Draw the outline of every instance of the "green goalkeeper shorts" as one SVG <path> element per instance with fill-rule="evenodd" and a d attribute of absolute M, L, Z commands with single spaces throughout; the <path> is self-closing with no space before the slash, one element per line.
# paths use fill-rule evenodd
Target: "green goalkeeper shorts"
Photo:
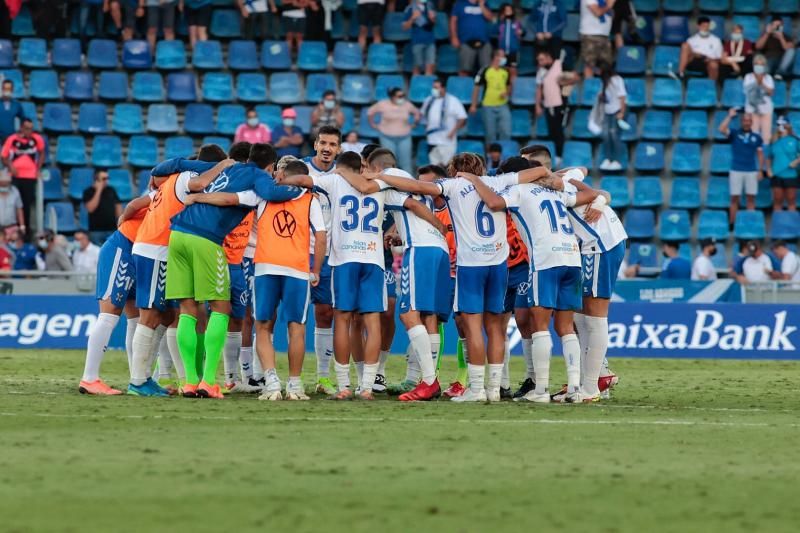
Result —
<path fill-rule="evenodd" d="M 172 231 L 169 242 L 167 267 L 166 298 L 178 300 L 192 298 L 198 301 L 230 301 L 230 277 L 226 254 L 221 246 L 205 238 L 177 231 Z"/>

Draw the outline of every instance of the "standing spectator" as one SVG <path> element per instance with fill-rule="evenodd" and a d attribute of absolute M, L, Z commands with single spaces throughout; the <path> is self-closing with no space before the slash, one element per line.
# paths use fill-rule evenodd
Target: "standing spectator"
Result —
<path fill-rule="evenodd" d="M 15 260 L 15 258 L 10 248 L 6 242 L 6 231 L 0 231 L 0 272 L 7 272 L 12 270 Z"/>
<path fill-rule="evenodd" d="M 745 256 L 739 268 L 734 267 L 737 281 L 742 284 L 757 283 L 769 282 L 773 276 L 773 270 L 772 262 L 769 256 L 762 251 L 761 244 L 757 241 L 750 241 L 745 244 Z"/>
<path fill-rule="evenodd" d="M 621 170 L 625 147 L 621 139 L 620 128 L 629 127 L 625 120 L 627 94 L 624 80 L 615 73 L 611 64 L 604 64 L 600 63 L 600 74 L 602 82 L 601 90 L 598 95 L 597 105 L 602 106 L 603 115 L 602 132 L 603 152 L 605 157 L 600 166 L 600 170 Z"/>
<path fill-rule="evenodd" d="M 88 28 L 91 20 L 94 27 L 94 36 L 101 38 L 105 36 L 105 30 L 104 26 L 105 20 L 105 13 L 108 9 L 108 5 L 107 0 L 81 0 L 81 4 L 79 14 L 79 24 L 81 41 L 85 46 L 88 42 L 89 38 Z"/>
<path fill-rule="evenodd" d="M 609 38 L 613 15 L 612 10 L 615 4 L 615 0 L 581 0 L 579 29 L 580 37 L 580 52 L 584 65 L 584 78 L 591 78 L 594 74 L 594 67 L 600 62 L 610 63 L 613 61 L 611 45 Z"/>
<path fill-rule="evenodd" d="M 4 1 L 0 1 L 0 39 L 8 39 L 12 36 L 11 31 L 12 20 L 17 16 L 18 12 L 17 10 L 13 16 L 6 2 Z M 20 6 L 21 8 L 21 1 Z"/>
<path fill-rule="evenodd" d="M 382 43 L 382 28 L 385 12 L 385 0 L 357 0 L 357 15 L 359 27 L 358 42 L 363 51 L 367 49 L 367 37 L 371 27 L 373 43 Z"/>
<path fill-rule="evenodd" d="M 48 40 L 66 36 L 68 32 L 68 27 L 72 20 L 70 9 L 70 5 L 73 1 L 61 0 L 27 0 L 26 4 L 30 10 L 31 16 L 37 37 Z"/>
<path fill-rule="evenodd" d="M 774 90 L 774 81 L 771 75 L 767 73 L 766 58 L 760 54 L 756 54 L 753 59 L 753 72 L 746 75 L 743 84 L 745 96 L 745 112 L 751 114 L 753 122 L 753 130 L 760 135 L 765 142 L 770 142 L 772 133 L 773 104 L 772 97 Z"/>
<path fill-rule="evenodd" d="M 273 6 L 270 6 L 267 0 L 236 0 L 242 17 L 242 30 L 243 38 L 247 40 L 253 40 L 257 38 L 260 40 L 266 40 L 268 36 L 269 12 Z M 273 9 L 277 12 L 277 7 Z"/>
<path fill-rule="evenodd" d="M 459 76 L 470 76 L 477 70 L 475 65 L 477 60 L 478 69 L 487 67 L 491 60 L 492 49 L 490 42 L 490 23 L 494 17 L 491 11 L 485 6 L 485 0 L 457 0 L 452 10 L 450 18 L 450 37 L 452 46 L 458 50 L 459 58 Z"/>
<path fill-rule="evenodd" d="M 12 80 L 7 79 L 2 81 L 2 93 L 0 96 L 0 144 L 7 138 L 17 130 L 16 118 L 22 121 L 25 117 L 24 111 L 20 102 L 13 97 L 14 91 L 14 84 Z"/>
<path fill-rule="evenodd" d="M 136 30 L 137 23 L 137 19 L 144 16 L 145 12 L 144 6 L 140 4 L 140 0 L 110 0 L 109 11 L 113 22 L 115 26 L 120 32 L 123 40 L 127 41 L 133 38 Z"/>
<path fill-rule="evenodd" d="M 20 194 L 17 188 L 12 185 L 10 176 L 5 169 L 0 169 L 0 228 L 17 225 L 24 233 L 26 230 L 26 225 L 24 217 L 23 204 Z"/>
<path fill-rule="evenodd" d="M 788 248 L 787 243 L 781 239 L 772 243 L 772 250 L 777 259 L 780 261 L 780 272 L 776 278 L 781 280 L 800 281 L 800 260 L 795 252 Z"/>
<path fill-rule="evenodd" d="M 577 75 L 571 75 L 564 73 L 561 59 L 555 59 L 552 50 L 545 48 L 539 50 L 536 57 L 538 68 L 536 76 L 537 87 L 536 92 L 536 117 L 544 115 L 548 128 L 548 135 L 553 140 L 557 154 L 561 156 L 565 140 L 564 136 L 566 107 L 562 91 L 562 86 L 577 83 Z"/>
<path fill-rule="evenodd" d="M 292 108 L 288 108 L 282 111 L 282 127 L 276 129 L 272 134 L 273 144 L 277 152 L 278 158 L 289 155 L 299 158 L 301 154 L 301 148 L 304 142 L 303 134 L 301 129 L 296 124 L 297 112 Z"/>
<path fill-rule="evenodd" d="M 763 142 L 761 136 L 752 131 L 752 116 L 746 113 L 741 118 L 741 129 L 735 129 L 729 128 L 730 121 L 737 115 L 737 109 L 730 109 L 728 114 L 719 127 L 719 131 L 728 138 L 731 144 L 732 159 L 729 176 L 730 184 L 730 197 L 729 220 L 730 224 L 734 223 L 738 212 L 740 197 L 743 190 L 746 196 L 746 202 L 747 210 L 755 210 L 755 197 L 758 191 L 758 181 L 763 178 L 764 161 Z"/>
<path fill-rule="evenodd" d="M 211 0 L 181 0 L 185 10 L 185 16 L 189 31 L 190 45 L 193 49 L 197 41 L 206 41 L 208 38 L 208 27 L 210 24 L 212 9 Z"/>
<path fill-rule="evenodd" d="M 433 83 L 431 95 L 425 99 L 421 108 L 422 120 L 426 128 L 427 141 L 429 148 L 429 160 L 431 164 L 446 166 L 454 155 L 456 151 L 458 131 L 466 124 L 467 114 L 462 104 L 458 98 L 447 93 L 443 80 L 437 78 Z"/>
<path fill-rule="evenodd" d="M 44 142 L 41 136 L 33 131 L 33 122 L 25 117 L 21 122 L 19 132 L 6 138 L 1 151 L 3 163 L 9 170 L 13 179 L 13 184 L 21 194 L 25 219 L 25 226 L 30 228 L 30 214 L 36 200 L 36 183 L 39 176 L 40 167 L 44 159 Z"/>
<path fill-rule="evenodd" d="M 773 212 L 783 210 L 785 201 L 788 210 L 797 210 L 797 189 L 800 184 L 797 167 L 800 163 L 800 140 L 794 135 L 791 124 L 781 115 L 777 121 L 777 130 L 772 142 L 767 148 L 768 156 L 767 165 L 767 173 L 770 178 L 773 195 Z"/>
<path fill-rule="evenodd" d="M 709 78 L 716 81 L 719 76 L 719 66 L 723 48 L 721 40 L 710 31 L 710 18 L 701 15 L 697 20 L 698 32 L 681 45 L 681 50 L 677 78 L 684 78 L 686 69 L 705 72 Z M 675 78 L 674 72 L 669 73 Z"/>
<path fill-rule="evenodd" d="M 74 239 L 78 246 L 73 255 L 72 261 L 74 266 L 74 270 L 78 272 L 94 274 L 97 270 L 100 247 L 91 242 L 87 233 L 82 230 L 78 230 L 74 235 Z"/>
<path fill-rule="evenodd" d="M 559 0 L 536 0 L 533 5 L 530 14 L 530 24 L 535 33 L 536 41 L 535 45 L 538 50 L 549 50 L 552 57 L 559 57 L 562 43 L 562 33 L 567 21 L 567 13 L 563 2 Z"/>
<path fill-rule="evenodd" d="M 734 24 L 729 40 L 724 43 L 720 64 L 720 79 L 739 77 L 752 71 L 753 55 L 755 47 L 753 42 L 744 37 L 743 28 L 740 24 Z"/>
<path fill-rule="evenodd" d="M 635 9 L 633 0 L 617 0 L 614 5 L 611 32 L 614 38 L 616 48 L 618 49 L 625 45 L 622 30 L 623 24 L 627 24 L 627 29 L 631 39 L 635 42 L 641 42 L 637 29 L 636 23 L 638 18 Z"/>
<path fill-rule="evenodd" d="M 316 107 L 312 110 L 311 117 L 312 130 L 311 131 L 311 138 L 316 139 L 317 133 L 322 126 L 332 126 L 341 130 L 344 124 L 345 120 L 344 114 L 338 104 L 335 91 L 328 90 L 323 93 L 322 99 Z"/>
<path fill-rule="evenodd" d="M 662 265 L 662 270 L 660 275 L 660 279 L 687 280 L 691 279 L 692 266 L 688 260 L 679 255 L 678 245 L 673 242 L 663 242 L 663 255 L 665 259 Z"/>
<path fill-rule="evenodd" d="M 252 144 L 266 144 L 272 141 L 271 131 L 267 125 L 261 123 L 258 114 L 255 109 L 247 109 L 246 118 L 246 122 L 238 126 L 235 132 L 234 143 L 243 141 Z"/>
<path fill-rule="evenodd" d="M 56 236 L 51 230 L 47 230 L 37 235 L 37 246 L 42 257 L 43 261 L 43 268 L 39 268 L 49 272 L 62 271 L 72 271 L 73 267 L 72 263 L 64 247 L 60 245 Z M 37 261 L 37 266 L 42 266 L 41 262 Z"/>
<path fill-rule="evenodd" d="M 700 243 L 701 249 L 701 254 L 696 257 L 692 265 L 691 274 L 692 281 L 713 280 L 717 280 L 717 273 L 711 259 L 717 252 L 716 241 L 714 238 L 702 239 Z"/>
<path fill-rule="evenodd" d="M 411 30 L 411 43 L 413 55 L 413 76 L 419 75 L 424 70 L 425 75 L 434 75 L 436 62 L 436 46 L 434 32 L 436 17 L 436 8 L 429 4 L 428 0 L 411 0 L 404 13 L 404 21 L 402 26 L 404 30 Z"/>
<path fill-rule="evenodd" d="M 776 79 L 780 79 L 789 74 L 792 68 L 795 55 L 795 47 L 793 41 L 783 32 L 783 20 L 779 15 L 775 15 L 755 44 L 756 50 L 764 55 L 767 59 L 768 70 Z"/>
<path fill-rule="evenodd" d="M 482 70 L 475 76 L 472 97 L 472 103 L 469 111 L 471 114 L 477 112 L 480 89 L 485 89 L 482 102 L 483 118 L 486 134 L 485 141 L 486 145 L 499 140 L 507 140 L 511 138 L 511 113 L 508 103 L 512 90 L 512 81 L 509 71 L 505 68 L 506 62 L 505 52 L 501 49 L 497 49 L 493 54 L 491 64 Z"/>
<path fill-rule="evenodd" d="M 347 132 L 344 137 L 344 141 L 341 146 L 341 152 L 352 151 L 360 154 L 366 145 L 367 144 L 360 142 L 357 131 L 353 130 L 354 131 Z"/>
<path fill-rule="evenodd" d="M 12 229 L 9 233 L 7 229 L 7 236 L 8 245 L 15 257 L 13 270 L 37 270 L 36 258 L 37 254 L 37 248 L 26 240 L 25 234 L 20 228 Z"/>
<path fill-rule="evenodd" d="M 146 7 L 147 25 L 147 39 L 150 45 L 151 53 L 155 53 L 156 44 L 159 28 L 163 30 L 164 40 L 175 40 L 175 29 L 177 0 L 140 0 L 140 6 L 144 5 Z"/>
<path fill-rule="evenodd" d="M 505 53 L 509 70 L 512 78 L 516 76 L 521 39 L 524 31 L 520 22 L 516 20 L 516 14 L 512 4 L 506 3 L 500 6 L 499 12 L 498 35 L 498 48 L 502 49 Z"/>
<path fill-rule="evenodd" d="M 286 36 L 287 45 L 290 52 L 293 50 L 298 51 L 303 39 L 304 34 L 306 30 L 306 12 L 307 0 L 283 0 L 280 8 Z"/>
<path fill-rule="evenodd" d="M 371 126 L 379 132 L 380 136 L 379 142 L 381 146 L 390 150 L 395 154 L 399 167 L 408 172 L 412 172 L 412 144 L 411 131 L 421 119 L 420 114 L 416 107 L 407 100 L 405 93 L 401 88 L 394 87 L 388 90 L 388 98 L 373 104 L 368 111 L 368 119 Z M 381 117 L 380 124 L 376 123 L 375 119 L 378 113 Z M 413 116 L 413 126 L 410 120 Z"/>
<path fill-rule="evenodd" d="M 102 244 L 117 228 L 117 221 L 122 213 L 122 207 L 117 193 L 113 187 L 108 184 L 109 179 L 107 170 L 99 169 L 95 173 L 93 185 L 84 190 L 82 198 L 89 215 L 89 230 L 92 241 L 98 244 Z"/>

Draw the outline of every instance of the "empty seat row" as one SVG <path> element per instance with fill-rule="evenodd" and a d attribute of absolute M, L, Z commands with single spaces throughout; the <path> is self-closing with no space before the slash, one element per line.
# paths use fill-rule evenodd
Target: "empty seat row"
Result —
<path fill-rule="evenodd" d="M 664 210 L 659 214 L 657 226 L 655 212 L 647 209 L 630 209 L 624 215 L 624 224 L 629 237 L 634 240 L 649 240 L 656 237 L 656 226 L 658 230 L 658 238 L 663 241 L 688 241 L 692 236 L 692 226 L 690 214 L 685 210 L 672 209 Z M 790 211 L 774 213 L 770 233 L 767 232 L 764 213 L 760 211 L 739 211 L 735 220 L 732 236 L 738 240 L 763 239 L 769 236 L 774 239 L 780 238 L 795 239 L 800 236 L 800 214 Z M 704 210 L 699 213 L 697 239 L 712 238 L 724 240 L 730 237 L 727 212 L 720 210 Z"/>

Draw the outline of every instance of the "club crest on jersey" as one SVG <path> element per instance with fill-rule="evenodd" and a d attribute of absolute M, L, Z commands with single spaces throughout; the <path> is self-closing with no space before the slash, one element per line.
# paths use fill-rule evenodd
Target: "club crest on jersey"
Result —
<path fill-rule="evenodd" d="M 229 178 L 227 174 L 223 172 L 212 182 L 207 186 L 204 192 L 209 193 L 218 192 L 223 190 L 227 188 L 229 183 Z"/>

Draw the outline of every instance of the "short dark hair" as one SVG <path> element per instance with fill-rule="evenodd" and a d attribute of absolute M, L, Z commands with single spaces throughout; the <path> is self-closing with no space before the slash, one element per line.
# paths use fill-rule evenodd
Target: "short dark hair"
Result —
<path fill-rule="evenodd" d="M 249 162 L 256 164 L 258 168 L 265 169 L 277 161 L 277 153 L 272 145 L 263 143 L 256 143 L 251 146 L 249 157 Z"/>
<path fill-rule="evenodd" d="M 781 247 L 787 247 L 787 242 L 784 240 L 780 239 L 773 242 L 771 248 L 774 249 Z"/>
<path fill-rule="evenodd" d="M 491 143 L 488 147 L 487 152 L 502 152 L 502 146 L 498 143 Z"/>
<path fill-rule="evenodd" d="M 108 169 L 104 167 L 96 167 L 93 176 L 94 180 L 98 178 L 99 174 L 104 173 L 108 173 Z"/>
<path fill-rule="evenodd" d="M 337 164 L 337 167 L 344 167 L 348 169 L 352 170 L 356 172 L 360 172 L 362 164 L 361 156 L 357 153 L 352 151 L 346 151 L 338 156 L 336 164 Z"/>
<path fill-rule="evenodd" d="M 23 117 L 20 122 L 20 126 L 21 126 L 27 123 L 33 125 L 33 121 L 32 119 L 28 117 Z"/>
<path fill-rule="evenodd" d="M 317 133 L 317 139 L 321 135 L 335 135 L 337 138 L 340 144 L 342 140 L 342 133 L 340 129 L 334 126 L 329 125 L 325 125 L 320 127 Z"/>
<path fill-rule="evenodd" d="M 377 144 L 371 143 L 364 146 L 361 151 L 361 155 L 365 160 L 369 158 L 370 154 L 377 149 L 381 148 L 381 146 Z"/>
<path fill-rule="evenodd" d="M 531 168 L 531 162 L 520 156 L 513 156 L 508 158 L 502 162 L 498 169 L 498 173 L 508 173 L 519 172 Z"/>
<path fill-rule="evenodd" d="M 225 151 L 217 144 L 206 144 L 202 145 L 198 153 L 198 160 L 206 162 L 219 162 L 227 158 Z"/>
<path fill-rule="evenodd" d="M 390 150 L 386 148 L 379 148 L 374 150 L 367 159 L 367 163 L 371 166 L 376 166 L 382 169 L 397 167 L 397 160 L 395 154 Z"/>
<path fill-rule="evenodd" d="M 248 160 L 251 147 L 251 143 L 244 141 L 239 141 L 230 146 L 228 153 L 228 156 L 232 159 L 238 162 L 243 163 Z"/>
<path fill-rule="evenodd" d="M 7 84 L 14 85 L 14 81 L 12 79 L 8 79 L 8 78 L 3 80 L 3 85 Z"/>
<path fill-rule="evenodd" d="M 393 96 L 399 92 L 403 92 L 403 89 L 400 87 L 392 87 L 388 89 L 387 94 L 389 98 L 395 97 Z"/>
<path fill-rule="evenodd" d="M 333 90 L 327 89 L 329 90 L 324 91 L 322 95 L 322 99 L 324 99 L 328 96 L 336 96 L 336 92 Z"/>
<path fill-rule="evenodd" d="M 697 18 L 697 23 L 698 25 L 711 22 L 710 18 L 707 16 L 702 15 Z"/>
<path fill-rule="evenodd" d="M 548 157 L 552 159 L 552 155 L 549 148 L 546 145 L 536 144 L 526 146 L 520 150 L 520 155 L 528 155 L 537 156 L 543 154 L 547 155 Z"/>
<path fill-rule="evenodd" d="M 284 169 L 284 175 L 288 177 L 288 176 L 301 175 L 307 175 L 309 171 L 308 167 L 302 160 L 296 159 L 288 162 Z"/>
<path fill-rule="evenodd" d="M 418 175 L 426 174 L 431 173 L 439 177 L 439 178 L 443 178 L 447 177 L 446 171 L 442 166 L 434 164 L 430 164 L 419 168 L 418 171 Z"/>

